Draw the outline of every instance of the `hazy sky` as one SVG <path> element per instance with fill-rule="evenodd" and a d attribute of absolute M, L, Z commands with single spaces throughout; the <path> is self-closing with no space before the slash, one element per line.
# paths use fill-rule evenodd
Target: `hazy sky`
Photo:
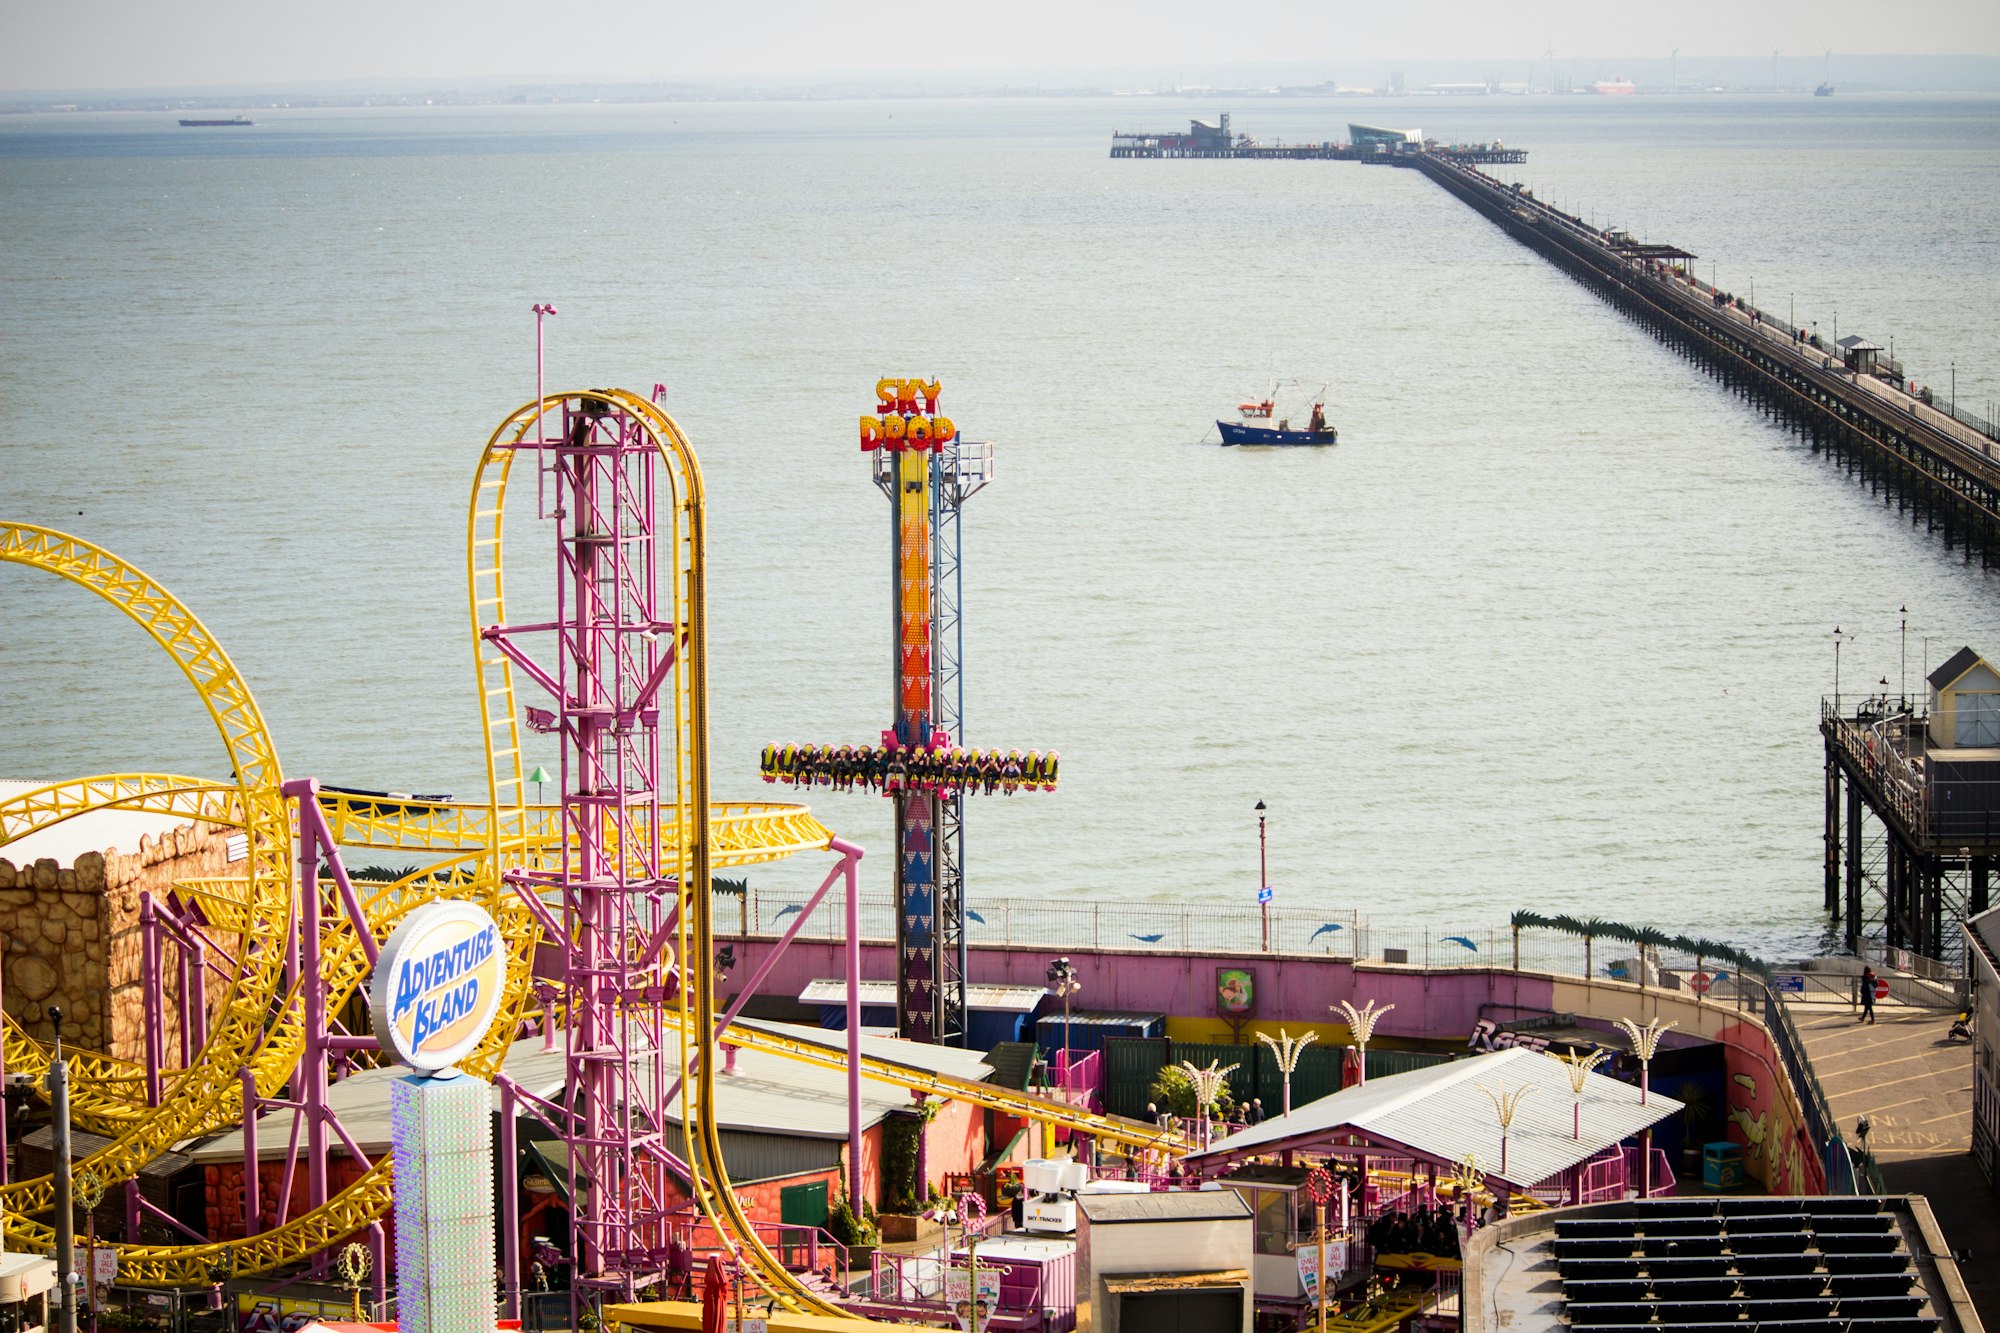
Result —
<path fill-rule="evenodd" d="M 351 79 L 442 80 L 499 76 L 531 82 L 585 77 L 687 79 L 880 67 L 886 85 L 902 70 L 1016 69 L 1271 62 L 1449 59 L 1524 61 L 1551 47 L 1563 57 L 1708 56 L 1859 54 L 2000 54 L 2000 0 L 1679 0 L 1665 5 L 1566 0 L 1122 0 L 1010 0 L 976 5 L 947 0 L 667 2 L 660 0 L 310 0 L 0 0 L 0 87 L 11 91 L 243 85 L 278 86 Z"/>

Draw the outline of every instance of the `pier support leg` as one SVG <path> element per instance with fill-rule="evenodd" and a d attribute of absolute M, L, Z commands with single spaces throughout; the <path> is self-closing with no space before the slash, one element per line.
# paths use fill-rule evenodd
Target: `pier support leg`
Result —
<path fill-rule="evenodd" d="M 1824 800 L 1824 908 L 1836 922 L 1840 917 L 1840 813 L 1839 809 L 1840 789 L 1839 771 L 1830 741 L 1826 745 Z"/>
<path fill-rule="evenodd" d="M 1903 851 L 1900 843 L 1891 835 L 1886 851 L 1885 877 L 1886 883 L 1885 941 L 1890 948 L 1905 947 L 1903 932 L 1903 914 L 1904 880 Z"/>
<path fill-rule="evenodd" d="M 1846 946 L 1850 953 L 1858 950 L 1862 925 L 1861 893 L 1862 881 L 1862 807 L 1861 791 L 1851 778 L 1847 784 L 1846 875 L 1847 917 Z"/>

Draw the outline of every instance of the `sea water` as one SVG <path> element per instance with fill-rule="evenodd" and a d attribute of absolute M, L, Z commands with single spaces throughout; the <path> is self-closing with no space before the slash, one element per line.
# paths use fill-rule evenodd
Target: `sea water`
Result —
<path fill-rule="evenodd" d="M 889 520 L 855 436 L 879 375 L 935 375 L 967 436 L 996 440 L 997 479 L 965 509 L 968 741 L 1062 751 L 1061 791 L 968 802 L 970 895 L 1105 904 L 1184 903 L 1202 912 L 1255 914 L 1258 800 L 1268 804 L 1268 873 L 1280 906 L 1469 930 L 1530 907 L 1692 930 L 1783 953 L 1821 939 L 1820 700 L 1834 689 L 1836 624 L 1843 695 L 1898 689 L 1963 644 L 2000 653 L 1996 582 L 1415 172 L 1322 162 L 1110 161 L 1112 130 L 1169 130 L 1222 109 L 1261 139 L 1340 140 L 1350 119 L 1528 147 L 1528 164 L 1492 170 L 1608 224 L 1697 252 L 1696 270 L 1776 314 L 1890 343 L 1915 378 L 1975 409 L 2000 393 L 2000 320 L 1991 307 L 2000 99 L 1844 96 L 1198 102 L 1159 98 L 258 111 L 253 130 L 182 131 L 167 114 L 0 119 L 0 512 L 98 541 L 175 589 L 226 646 L 261 702 L 288 774 L 398 790 L 484 792 L 463 554 L 472 466 L 493 427 L 534 393 L 534 302 L 549 302 L 548 386 L 658 385 L 700 452 L 709 497 L 715 793 L 758 799 L 757 752 L 767 741 L 870 742 L 890 719 Z M 0 566 L 0 772 L 27 778 L 145 769 L 228 776 L 213 727 L 166 659 L 117 613 L 49 576 Z M 1275 379 L 1328 390 L 1337 448 L 1219 449 L 1211 423 Z M 823 819 L 867 847 L 866 886 L 888 885 L 889 812 L 878 796 L 812 794 Z M 517 486 L 512 558 L 519 610 L 547 602 L 551 550 Z M 824 868 L 800 863 L 749 872 L 782 894 Z"/>

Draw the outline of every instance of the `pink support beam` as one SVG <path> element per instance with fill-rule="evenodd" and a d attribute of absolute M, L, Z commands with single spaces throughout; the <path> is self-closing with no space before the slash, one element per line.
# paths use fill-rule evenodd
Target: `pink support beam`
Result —
<path fill-rule="evenodd" d="M 246 1068 L 239 1071 L 242 1087 L 242 1124 L 244 1191 L 244 1231 L 246 1236 L 257 1235 L 261 1230 L 260 1215 L 261 1211 L 257 1123 L 259 1102 L 253 1070 Z"/>
<path fill-rule="evenodd" d="M 519 1168 L 517 1110 L 511 1081 L 499 1084 L 500 1099 L 499 1128 L 500 1134 L 501 1188 L 502 1300 L 501 1317 L 511 1319 L 520 1318 L 520 1294 L 522 1286 L 519 1193 L 516 1182 Z"/>
<path fill-rule="evenodd" d="M 858 1216 L 864 1207 L 862 1158 L 861 1093 L 861 1012 L 859 988 L 861 984 L 859 887 L 855 858 L 849 857 L 843 861 L 846 901 L 846 958 L 847 980 L 846 1009 L 848 1055 L 847 1084 L 849 1124 L 848 1199 Z"/>
<path fill-rule="evenodd" d="M 507 880 L 533 912 L 561 961 L 550 977 L 565 1016 L 566 1094 L 574 1109 L 557 1117 L 580 1185 L 573 1199 L 574 1270 L 578 1292 L 628 1300 L 666 1274 L 673 1155 L 666 1148 L 666 1005 L 688 964 L 660 947 L 674 936 L 668 924 L 683 891 L 708 893 L 708 884 L 681 886 L 661 844 L 661 806 L 677 784 L 652 698 L 674 669 L 679 632 L 657 562 L 666 543 L 659 515 L 658 447 L 646 422 L 600 397 L 568 395 L 539 400 L 538 415 L 515 452 L 535 451 L 538 477 L 550 483 L 550 505 L 540 511 L 555 520 L 555 615 L 552 622 L 491 626 L 481 632 L 522 676 L 549 694 L 560 740 L 559 853 L 550 872 L 508 871 Z"/>
<path fill-rule="evenodd" d="M 154 899 L 150 892 L 141 892 L 142 963 L 144 974 L 144 1024 L 143 1047 L 146 1070 L 146 1093 L 149 1106 L 159 1106 L 162 1097 L 161 1070 L 164 1059 L 164 1019 L 160 980 L 160 971 L 158 914 Z"/>
<path fill-rule="evenodd" d="M 288 1157 L 281 1210 L 289 1207 L 299 1125 L 303 1120 L 307 1143 L 307 1209 L 317 1210 L 329 1201 L 327 1109 L 327 1021 L 326 992 L 321 963 L 322 936 L 326 926 L 318 869 L 324 847 L 330 862 L 338 863 L 329 838 L 321 842 L 325 826 L 317 806 L 317 782 L 309 778 L 285 783 L 280 790 L 293 801 L 301 834 L 298 843 L 298 879 L 299 927 L 296 948 L 303 980 L 304 1048 L 293 1081 L 294 1094 L 302 1105 L 291 1134 L 293 1149 Z M 342 869 L 336 878 L 346 878 Z"/>

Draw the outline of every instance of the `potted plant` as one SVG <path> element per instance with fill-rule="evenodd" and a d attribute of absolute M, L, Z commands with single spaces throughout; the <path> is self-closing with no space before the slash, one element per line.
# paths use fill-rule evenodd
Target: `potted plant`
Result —
<path fill-rule="evenodd" d="M 858 1215 L 845 1195 L 835 1200 L 829 1210 L 826 1231 L 847 1250 L 850 1275 L 855 1270 L 869 1266 L 870 1260 L 880 1241 L 880 1233 L 872 1207 L 865 1203 Z"/>

